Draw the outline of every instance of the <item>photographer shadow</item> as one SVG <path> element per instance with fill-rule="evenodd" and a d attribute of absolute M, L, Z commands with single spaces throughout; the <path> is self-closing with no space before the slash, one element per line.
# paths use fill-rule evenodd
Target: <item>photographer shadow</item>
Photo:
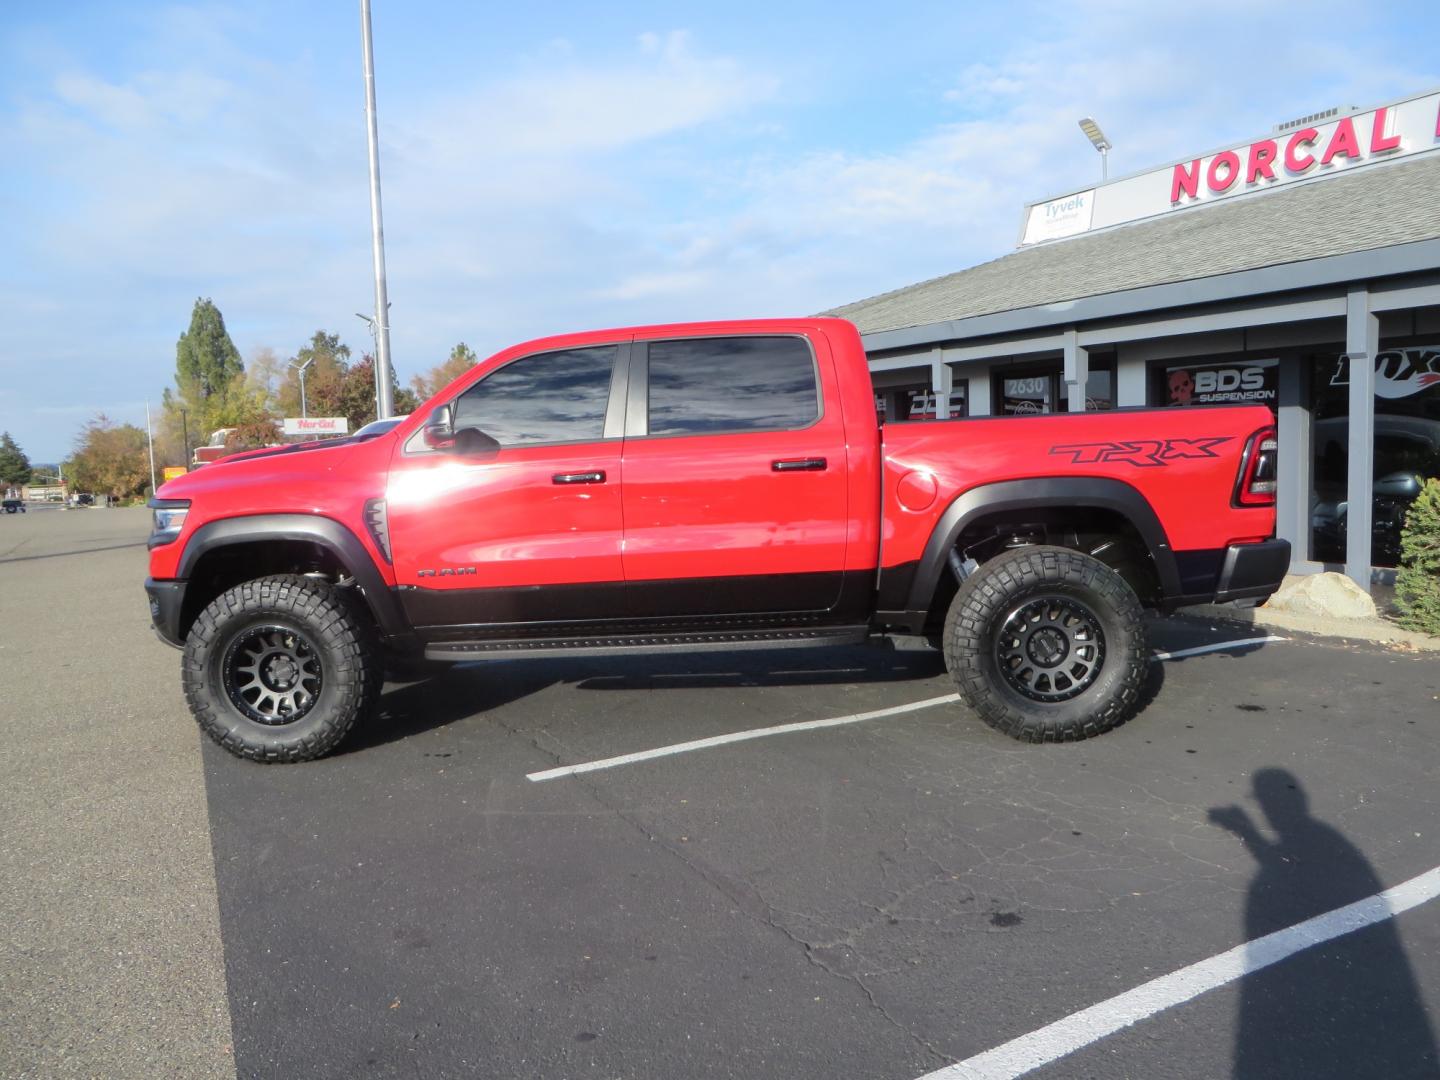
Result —
<path fill-rule="evenodd" d="M 1310 1080 L 1368 1077 L 1440 1077 L 1434 1032 L 1393 917 L 1295 954 L 1242 979 L 1233 1071 L 1234 1078 L 1303 1077 Z M 1254 794 L 1276 839 L 1267 840 L 1243 808 L 1232 806 L 1211 809 L 1210 820 L 1237 836 L 1260 865 L 1247 893 L 1244 936 L 1253 948 L 1258 938 L 1384 891 L 1367 859 L 1339 830 L 1310 816 L 1306 792 L 1292 772 L 1267 767 L 1254 775 Z"/>

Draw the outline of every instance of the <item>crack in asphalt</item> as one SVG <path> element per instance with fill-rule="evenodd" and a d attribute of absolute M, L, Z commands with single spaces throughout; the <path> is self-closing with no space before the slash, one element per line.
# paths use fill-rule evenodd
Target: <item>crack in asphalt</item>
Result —
<path fill-rule="evenodd" d="M 827 946 L 809 942 L 779 921 L 777 914 L 792 914 L 772 906 L 753 883 L 734 879 L 703 866 L 606 796 L 597 778 L 578 773 L 573 779 L 597 803 L 652 844 L 656 845 L 707 886 L 720 894 L 745 916 L 777 933 L 791 944 L 799 946 L 807 962 L 828 975 L 858 989 L 870 1007 L 889 1024 L 926 1053 L 939 1065 L 953 1064 L 957 1059 L 941 1051 L 890 1013 L 860 975 L 839 971 L 820 956 L 816 950 Z M 532 735 L 493 716 L 486 718 L 510 735 L 519 738 L 559 766 L 565 756 L 576 757 L 565 744 L 544 728 Z M 540 735 L 546 736 L 558 749 L 543 744 Z"/>

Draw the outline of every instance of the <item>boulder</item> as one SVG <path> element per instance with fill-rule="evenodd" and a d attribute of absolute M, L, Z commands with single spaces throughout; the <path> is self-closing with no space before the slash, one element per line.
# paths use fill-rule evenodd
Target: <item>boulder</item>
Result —
<path fill-rule="evenodd" d="M 1333 619 L 1374 619 L 1377 615 L 1376 606 L 1369 593 L 1343 574 L 1332 572 L 1288 577 L 1279 589 L 1264 606 L 1265 609 Z"/>

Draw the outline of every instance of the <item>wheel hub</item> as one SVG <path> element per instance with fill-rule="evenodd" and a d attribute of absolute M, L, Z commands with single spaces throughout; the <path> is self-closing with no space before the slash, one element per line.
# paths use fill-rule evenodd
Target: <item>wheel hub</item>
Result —
<path fill-rule="evenodd" d="M 227 696 L 236 709 L 251 720 L 268 725 L 293 724 L 310 712 L 318 699 L 323 683 L 323 672 L 318 651 L 306 636 L 293 628 L 271 625 L 263 625 L 246 629 L 230 643 L 223 656 L 223 680 Z"/>
<path fill-rule="evenodd" d="M 1064 634 L 1049 626 L 1043 626 L 1029 634 L 1026 643 L 1026 652 L 1032 662 L 1042 667 L 1053 668 L 1064 659 L 1069 652 L 1069 642 Z"/>
<path fill-rule="evenodd" d="M 1018 604 L 997 625 L 994 652 L 996 664 L 1009 687 L 1035 702 L 1060 703 L 1077 697 L 1093 684 L 1103 666 L 1106 642 L 1096 614 L 1083 602 L 1069 595 L 1033 597 Z"/>
<path fill-rule="evenodd" d="M 287 655 L 274 653 L 265 664 L 262 679 L 267 688 L 274 690 L 284 690 L 293 685 L 299 673 L 299 666 Z"/>

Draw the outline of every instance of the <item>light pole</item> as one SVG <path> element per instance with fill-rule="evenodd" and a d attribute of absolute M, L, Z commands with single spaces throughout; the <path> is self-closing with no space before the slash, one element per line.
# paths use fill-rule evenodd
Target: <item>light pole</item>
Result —
<path fill-rule="evenodd" d="M 1102 182 L 1108 179 L 1108 152 L 1113 146 L 1096 123 L 1094 119 L 1087 117 L 1079 120 L 1079 126 L 1100 154 L 1102 159 Z"/>
<path fill-rule="evenodd" d="M 154 451 L 153 429 L 151 421 L 151 415 L 149 403 L 147 398 L 146 405 L 146 429 L 150 472 L 151 476 L 151 492 L 152 498 L 157 490 L 156 477 L 156 471 Z"/>
<path fill-rule="evenodd" d="M 361 313 L 355 313 L 357 317 L 366 323 L 372 339 L 375 361 L 374 365 L 375 399 L 378 420 L 380 417 L 381 373 L 378 358 L 379 343 L 376 321 L 371 317 Z"/>
<path fill-rule="evenodd" d="M 377 419 L 389 418 L 393 412 L 387 290 L 385 272 L 379 165 L 378 134 L 375 98 L 373 47 L 371 27 L 370 0 L 361 0 L 363 61 L 365 83 L 372 228 L 372 245 L 375 282 L 375 321 L 378 325 L 376 339 Z"/>
<path fill-rule="evenodd" d="M 373 365 L 374 385 L 374 399 L 376 410 L 376 418 L 379 419 L 380 397 L 380 373 L 378 359 L 378 340 L 376 323 L 372 317 L 359 313 L 355 313 L 358 318 L 365 322 L 372 338 L 372 354 L 375 358 Z"/>
<path fill-rule="evenodd" d="M 297 371 L 300 388 L 301 406 L 302 418 L 308 417 L 305 386 L 305 374 L 306 370 L 314 361 L 313 357 L 298 366 L 292 361 L 291 368 Z"/>

